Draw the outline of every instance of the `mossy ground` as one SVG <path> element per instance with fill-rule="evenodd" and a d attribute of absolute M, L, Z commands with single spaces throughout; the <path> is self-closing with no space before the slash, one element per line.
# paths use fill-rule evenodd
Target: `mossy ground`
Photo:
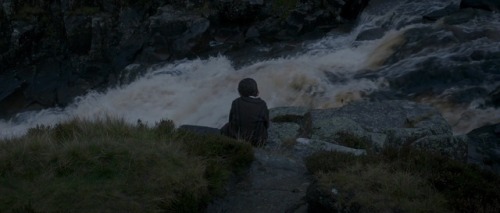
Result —
<path fill-rule="evenodd" d="M 105 119 L 97 121 L 88 121 L 76 119 L 53 127 L 41 126 L 30 130 L 27 135 L 21 138 L 0 141 L 0 212 L 198 212 L 214 197 L 223 193 L 223 188 L 231 176 L 245 170 L 253 160 L 253 151 L 249 144 L 219 136 L 206 137 L 176 130 L 172 122 L 164 120 L 151 128 L 144 125 L 130 125 L 119 119 Z"/>
<path fill-rule="evenodd" d="M 317 153 L 305 160 L 309 171 L 313 172 L 319 185 L 325 193 L 329 193 L 334 188 L 338 190 L 339 196 L 337 202 L 338 206 L 344 209 L 362 212 L 500 212 L 500 176 L 479 169 L 473 166 L 451 160 L 445 157 L 431 154 L 409 148 L 399 149 L 388 148 L 379 153 L 372 153 L 360 157 L 344 153 L 330 152 Z"/>

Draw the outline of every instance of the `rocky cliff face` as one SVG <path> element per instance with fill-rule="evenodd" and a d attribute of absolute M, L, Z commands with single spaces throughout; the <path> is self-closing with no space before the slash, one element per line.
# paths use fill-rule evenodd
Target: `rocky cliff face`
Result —
<path fill-rule="evenodd" d="M 204 1 L 148 0 L 135 1 L 123 0 L 88 1 L 80 0 L 54 0 L 50 1 L 34 0 L 4 0 L 0 6 L 0 109 L 0 117 L 5 117 L 26 110 L 68 105 L 75 97 L 84 94 L 90 90 L 97 90 L 133 80 L 147 65 L 185 58 L 202 57 L 220 53 L 230 55 L 250 44 L 271 43 L 296 39 L 301 36 L 312 34 L 321 34 L 345 21 L 355 19 L 369 0 L 355 1 L 317 1 L 278 0 L 270 1 L 248 0 L 220 0 Z"/>

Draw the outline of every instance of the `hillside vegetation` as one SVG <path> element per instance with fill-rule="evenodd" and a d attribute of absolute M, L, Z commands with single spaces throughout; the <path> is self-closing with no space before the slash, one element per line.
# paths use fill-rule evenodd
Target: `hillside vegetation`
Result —
<path fill-rule="evenodd" d="M 309 170 L 314 174 L 316 182 L 315 192 L 310 192 L 309 203 L 316 212 L 327 212 L 331 209 L 337 209 L 344 212 L 492 212 L 500 212 L 500 179 L 498 175 L 481 170 L 476 167 L 452 160 L 448 158 L 430 153 L 409 148 L 397 149 L 387 148 L 380 153 L 370 153 L 364 156 L 355 156 L 351 154 L 336 152 L 319 152 L 307 158 L 306 163 Z"/>
<path fill-rule="evenodd" d="M 127 124 L 122 120 L 109 118 L 96 121 L 81 120 L 77 119 L 50 127 L 40 126 L 30 130 L 27 135 L 21 138 L 0 141 L 0 212 L 188 212 L 199 212 L 215 196 L 220 195 L 231 176 L 245 170 L 253 160 L 253 153 L 250 145 L 224 137 L 214 136 L 201 136 L 175 130 L 174 125 L 171 121 L 162 121 L 152 128 L 141 124 L 133 125 Z"/>

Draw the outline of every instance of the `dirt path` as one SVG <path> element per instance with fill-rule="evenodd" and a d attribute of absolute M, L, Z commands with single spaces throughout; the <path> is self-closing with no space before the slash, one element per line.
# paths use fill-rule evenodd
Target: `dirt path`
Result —
<path fill-rule="evenodd" d="M 266 148 L 260 149 L 255 149 L 255 159 L 251 166 L 247 175 L 237 183 L 230 187 L 225 197 L 215 201 L 209 205 L 206 211 L 208 213 L 234 213 L 265 213 L 296 212 L 298 213 L 307 212 L 307 204 L 305 201 L 306 190 L 310 183 L 309 176 L 305 167 L 302 157 L 292 151 L 281 150 Z"/>

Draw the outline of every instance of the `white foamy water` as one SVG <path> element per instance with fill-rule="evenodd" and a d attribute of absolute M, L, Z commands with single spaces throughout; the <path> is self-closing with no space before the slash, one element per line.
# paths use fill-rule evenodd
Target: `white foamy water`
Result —
<path fill-rule="evenodd" d="M 422 11 L 414 10 L 415 5 L 430 4 L 424 3 L 405 4 L 400 1 L 386 1 L 378 6 L 372 2 L 373 8 L 369 8 L 361 18 L 360 25 L 348 34 L 329 36 L 304 46 L 306 52 L 292 57 L 265 60 L 237 69 L 232 66 L 232 62 L 222 55 L 204 60 L 189 60 L 177 62 L 152 69 L 144 76 L 127 85 L 109 89 L 103 93 L 92 92 L 79 98 L 72 104 L 65 108 L 54 108 L 36 112 L 22 113 L 9 120 L 0 120 L 0 138 L 20 136 L 36 125 L 53 125 L 76 117 L 94 119 L 110 116 L 120 117 L 131 123 L 136 123 L 139 119 L 150 126 L 163 119 L 172 119 L 177 126 L 184 124 L 200 125 L 220 128 L 227 120 L 231 101 L 238 97 L 237 85 L 240 80 L 247 77 L 253 78 L 258 82 L 261 98 L 265 100 L 270 108 L 284 106 L 300 106 L 312 108 L 322 108 L 339 107 L 351 101 L 361 99 L 362 94 L 368 94 L 383 87 L 387 87 L 387 83 L 383 77 L 374 80 L 356 79 L 352 76 L 360 71 L 375 70 L 381 67 L 384 60 L 393 53 L 392 47 L 402 42 L 402 33 L 413 26 L 397 27 L 421 17 L 421 13 L 432 11 L 431 7 L 420 7 Z M 490 109 L 478 109 L 473 104 L 465 107 L 439 107 L 454 126 L 457 133 L 464 133 L 478 125 L 490 122 L 500 122 L 500 114 L 498 110 Z M 383 38 L 370 41 L 354 42 L 359 31 L 383 24 L 387 25 L 389 29 Z M 333 83 L 328 79 L 327 72 L 339 77 L 343 80 Z M 435 3 L 435 7 L 442 7 L 451 1 L 428 1 Z"/>
<path fill-rule="evenodd" d="M 93 119 L 109 116 L 120 117 L 131 123 L 135 123 L 139 118 L 143 122 L 151 125 L 163 119 L 172 119 L 177 125 L 191 124 L 215 127 L 220 127 L 227 121 L 230 105 L 233 99 L 238 98 L 237 85 L 240 80 L 247 77 L 254 78 L 258 83 L 261 97 L 265 100 L 270 108 L 281 106 L 304 106 L 314 108 L 334 107 L 351 100 L 359 99 L 361 90 L 368 92 L 377 88 L 379 83 L 364 79 L 356 80 L 350 80 L 345 83 L 333 85 L 326 78 L 324 71 L 336 71 L 340 74 L 345 74 L 361 68 L 359 61 L 364 61 L 375 45 L 368 45 L 360 48 L 345 49 L 320 56 L 303 55 L 298 57 L 269 60 L 261 62 L 236 70 L 231 66 L 231 62 L 223 56 L 202 60 L 186 61 L 168 65 L 151 71 L 145 76 L 123 87 L 110 89 L 104 93 L 98 93 L 92 92 L 85 96 L 79 97 L 75 103 L 63 109 L 56 108 L 35 112 L 24 113 L 9 121 L 0 121 L 1 137 L 6 137 L 22 135 L 30 128 L 40 124 L 51 125 L 77 117 Z M 175 76 L 171 73 L 182 73 Z"/>

